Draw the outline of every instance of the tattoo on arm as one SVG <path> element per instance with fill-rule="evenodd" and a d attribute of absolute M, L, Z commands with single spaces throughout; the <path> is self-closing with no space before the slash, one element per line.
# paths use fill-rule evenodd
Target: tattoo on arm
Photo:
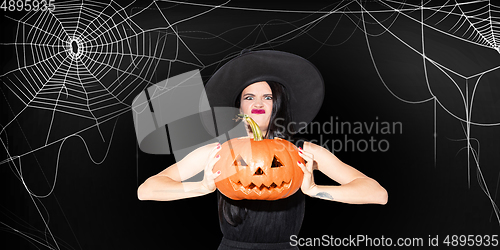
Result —
<path fill-rule="evenodd" d="M 330 193 L 324 192 L 320 192 L 315 195 L 314 196 L 314 197 L 328 200 L 334 200 L 332 196 L 333 195 L 328 194 Z"/>

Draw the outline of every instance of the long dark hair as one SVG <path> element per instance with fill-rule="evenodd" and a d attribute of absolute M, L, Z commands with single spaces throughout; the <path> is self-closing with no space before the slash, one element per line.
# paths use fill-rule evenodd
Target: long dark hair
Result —
<path fill-rule="evenodd" d="M 295 133 L 294 123 L 291 123 L 292 119 L 292 115 L 289 108 L 289 98 L 285 87 L 280 83 L 272 81 L 266 81 L 271 88 L 273 101 L 272 113 L 270 118 L 270 122 L 265 133 L 265 138 L 270 139 L 277 137 L 290 140 Z M 233 201 L 221 194 L 219 194 L 218 206 L 219 212 L 219 219 L 221 220 L 224 218 L 230 225 L 235 226 L 242 223 L 246 216 L 247 208 L 235 205 Z M 241 101 L 241 94 L 240 92 L 235 102 L 235 107 L 240 109 Z"/>

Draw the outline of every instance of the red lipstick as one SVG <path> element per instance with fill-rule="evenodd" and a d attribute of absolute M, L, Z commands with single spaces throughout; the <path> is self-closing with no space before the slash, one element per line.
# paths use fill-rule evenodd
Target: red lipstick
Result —
<path fill-rule="evenodd" d="M 253 114 L 265 114 L 265 110 L 263 109 L 252 109 L 251 112 Z"/>

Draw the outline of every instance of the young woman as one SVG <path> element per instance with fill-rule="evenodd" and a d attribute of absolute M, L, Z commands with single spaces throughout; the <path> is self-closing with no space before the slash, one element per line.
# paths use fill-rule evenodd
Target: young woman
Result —
<path fill-rule="evenodd" d="M 299 155 L 305 160 L 306 164 L 297 163 L 304 173 L 301 189 L 287 198 L 275 201 L 231 200 L 218 192 L 219 208 L 219 219 L 224 236 L 218 249 L 298 249 L 290 246 L 290 235 L 297 235 L 300 229 L 304 213 L 304 195 L 327 200 L 355 204 L 363 204 L 368 203 L 385 204 L 387 200 L 387 191 L 375 181 L 354 168 L 342 162 L 328 150 L 316 144 L 307 142 L 299 142 Z M 278 51 L 254 51 L 244 53 L 224 65 L 214 74 L 206 86 L 207 96 L 212 106 L 236 106 L 242 113 L 250 116 L 259 126 L 266 138 L 281 137 L 290 140 L 294 134 L 312 120 L 319 110 L 322 103 L 324 90 L 322 77 L 314 66 L 308 61 L 296 55 Z M 138 189 L 138 197 L 142 200 L 156 200 L 165 201 L 200 196 L 216 191 L 215 180 L 221 173 L 212 171 L 214 165 L 219 159 L 220 144 L 214 143 L 199 148 L 188 154 L 185 158 L 146 180 Z M 313 178 L 313 170 L 318 170 L 341 185 L 335 186 L 316 185 Z M 182 182 L 202 171 L 205 177 L 199 182 Z M 252 136 L 252 132 L 248 129 L 248 136 Z"/>

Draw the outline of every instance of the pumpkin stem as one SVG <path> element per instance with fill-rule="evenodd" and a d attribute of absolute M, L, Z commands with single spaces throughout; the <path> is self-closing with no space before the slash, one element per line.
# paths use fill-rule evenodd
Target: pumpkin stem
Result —
<path fill-rule="evenodd" d="M 245 114 L 238 114 L 238 116 L 245 120 L 250 126 L 254 139 L 254 141 L 259 141 L 263 140 L 262 132 L 260 128 L 256 122 L 249 116 Z"/>

